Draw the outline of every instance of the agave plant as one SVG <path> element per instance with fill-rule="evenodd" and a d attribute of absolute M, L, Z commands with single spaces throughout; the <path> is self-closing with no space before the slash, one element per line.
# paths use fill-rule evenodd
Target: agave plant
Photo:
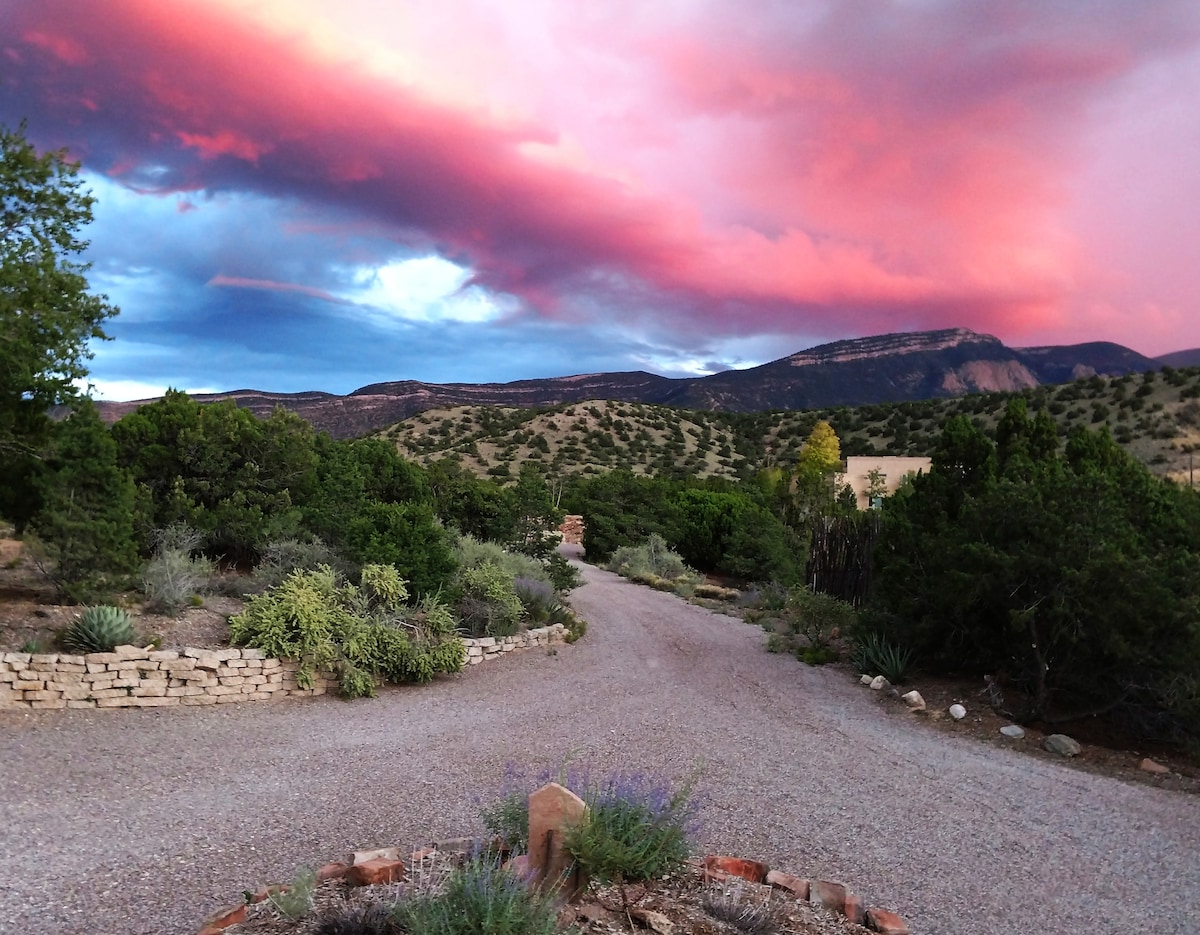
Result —
<path fill-rule="evenodd" d="M 67 650 L 82 654 L 94 652 L 110 652 L 115 646 L 132 643 L 136 637 L 131 620 L 127 612 L 114 606 L 101 605 L 87 609 L 67 627 L 62 636 L 62 644 Z"/>

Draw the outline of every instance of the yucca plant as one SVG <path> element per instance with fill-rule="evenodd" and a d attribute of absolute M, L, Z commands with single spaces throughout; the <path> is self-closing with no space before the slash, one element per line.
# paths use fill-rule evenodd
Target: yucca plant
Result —
<path fill-rule="evenodd" d="M 62 636 L 62 646 L 69 651 L 82 654 L 94 652 L 110 652 L 115 646 L 134 643 L 135 634 L 131 619 L 126 611 L 110 605 L 99 605 L 87 609 L 67 627 Z"/>

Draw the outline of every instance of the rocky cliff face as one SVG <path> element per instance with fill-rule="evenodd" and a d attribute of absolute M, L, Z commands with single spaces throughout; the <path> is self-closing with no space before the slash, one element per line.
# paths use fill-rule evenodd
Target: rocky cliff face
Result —
<path fill-rule="evenodd" d="M 1119 345 L 1100 342 L 1063 347 L 1009 348 L 994 337 L 959 328 L 926 332 L 890 334 L 835 342 L 809 349 L 758 367 L 687 379 L 671 379 L 644 372 L 590 374 L 498 384 L 429 384 L 413 381 L 372 384 L 343 397 L 319 392 L 284 394 L 247 390 L 196 397 L 205 402 L 228 398 L 264 417 L 280 404 L 339 439 L 369 434 L 428 409 L 464 405 L 492 405 L 528 408 L 597 399 L 663 404 L 687 408 L 742 412 L 860 405 L 959 395 L 974 392 L 1023 390 L 1044 383 L 1058 383 L 1097 373 L 1112 375 L 1156 369 L 1160 364 Z M 134 408 L 138 403 L 100 403 L 101 412 L 112 421 Z"/>

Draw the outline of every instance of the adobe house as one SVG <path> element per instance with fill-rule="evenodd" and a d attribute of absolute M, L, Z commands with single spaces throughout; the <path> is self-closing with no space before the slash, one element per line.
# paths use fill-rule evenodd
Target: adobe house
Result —
<path fill-rule="evenodd" d="M 847 484 L 852 488 L 856 496 L 858 509 L 863 510 L 879 505 L 870 503 L 869 491 L 872 481 L 871 472 L 878 472 L 878 478 L 886 494 L 891 494 L 896 490 L 905 476 L 921 472 L 929 472 L 931 459 L 926 457 L 858 456 L 851 456 L 846 459 L 846 470 L 836 478 L 838 489 Z"/>

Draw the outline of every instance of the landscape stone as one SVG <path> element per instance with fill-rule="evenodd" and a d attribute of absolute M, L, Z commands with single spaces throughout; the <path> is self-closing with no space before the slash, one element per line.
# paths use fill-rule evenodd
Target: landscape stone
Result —
<path fill-rule="evenodd" d="M 860 678 L 860 683 L 866 685 L 870 686 L 873 680 L 871 676 L 867 674 L 863 674 Z"/>
<path fill-rule="evenodd" d="M 1046 750 L 1065 757 L 1074 757 L 1081 752 L 1081 745 L 1072 738 L 1063 734 L 1053 734 L 1046 737 L 1043 745 Z"/>
<path fill-rule="evenodd" d="M 847 920 L 857 925 L 862 925 L 865 920 L 865 909 L 863 901 L 861 897 L 852 893 L 847 893 L 846 895 L 843 913 Z"/>
<path fill-rule="evenodd" d="M 1170 772 L 1169 768 L 1157 762 L 1150 758 L 1143 758 L 1138 766 L 1140 770 L 1155 774 L 1166 774 Z"/>
<path fill-rule="evenodd" d="M 766 875 L 766 882 L 773 887 L 791 892 L 798 899 L 807 901 L 809 896 L 809 880 L 771 869 Z"/>
<path fill-rule="evenodd" d="M 999 730 L 1005 736 L 1014 739 L 1020 739 L 1024 737 L 1025 733 L 1023 729 L 1017 725 L 1006 725 Z"/>
<path fill-rule="evenodd" d="M 536 791 L 529 796 L 529 864 L 535 883 L 562 886 L 568 900 L 572 899 L 582 890 L 583 882 L 573 859 L 564 847 L 564 836 L 567 828 L 584 820 L 587 813 L 587 806 L 581 798 L 560 784 L 551 782 Z"/>
<path fill-rule="evenodd" d="M 349 885 L 354 887 L 392 883 L 399 881 L 404 875 L 404 864 L 402 860 L 383 857 L 378 857 L 355 865 L 347 870 L 344 878 Z"/>
<path fill-rule="evenodd" d="M 964 706 L 956 703 L 949 707 L 949 713 L 954 720 L 961 720 L 966 716 L 967 712 Z"/>
<path fill-rule="evenodd" d="M 880 675 L 871 680 L 870 687 L 873 690 L 879 691 L 890 687 L 890 683 L 884 676 Z"/>
<path fill-rule="evenodd" d="M 924 710 L 926 706 L 924 699 L 918 691 L 914 690 L 903 695 L 902 699 L 907 706 L 914 710 Z"/>
<path fill-rule="evenodd" d="M 761 862 L 742 858 L 723 856 L 710 855 L 703 858 L 702 865 L 706 878 L 721 880 L 732 876 L 741 878 L 757 884 L 767 882 L 770 867 Z"/>
<path fill-rule="evenodd" d="M 902 918 L 895 913 L 881 908 L 872 908 L 867 910 L 865 915 L 867 927 L 883 935 L 910 935 L 910 931 Z"/>
<path fill-rule="evenodd" d="M 844 885 L 836 882 L 817 880 L 810 882 L 809 897 L 810 904 L 817 905 L 829 910 L 840 913 L 844 911 L 846 900 L 846 889 Z"/>

